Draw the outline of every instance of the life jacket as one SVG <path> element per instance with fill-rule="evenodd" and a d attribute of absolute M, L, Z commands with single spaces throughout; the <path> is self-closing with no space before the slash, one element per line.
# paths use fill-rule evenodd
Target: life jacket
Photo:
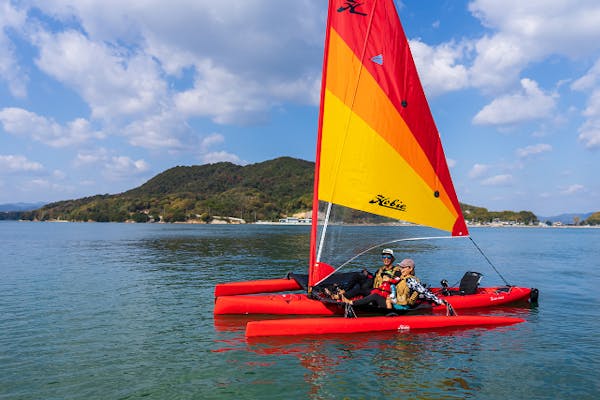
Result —
<path fill-rule="evenodd" d="M 407 276 L 399 279 L 396 285 L 396 304 L 403 305 L 414 305 L 418 297 L 419 293 L 410 289 L 406 283 L 406 280 L 409 278 L 415 279 L 418 283 L 419 279 L 414 276 Z"/>
<path fill-rule="evenodd" d="M 391 287 L 393 283 L 392 281 L 383 281 L 381 285 L 378 287 L 371 290 L 371 294 L 376 294 L 387 298 L 391 293 Z"/>

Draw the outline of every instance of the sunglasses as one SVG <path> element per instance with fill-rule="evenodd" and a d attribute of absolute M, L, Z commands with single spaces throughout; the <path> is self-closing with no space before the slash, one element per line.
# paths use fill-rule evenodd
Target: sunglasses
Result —
<path fill-rule="evenodd" d="M 393 257 L 389 255 L 384 255 L 383 254 L 382 259 L 392 259 Z"/>

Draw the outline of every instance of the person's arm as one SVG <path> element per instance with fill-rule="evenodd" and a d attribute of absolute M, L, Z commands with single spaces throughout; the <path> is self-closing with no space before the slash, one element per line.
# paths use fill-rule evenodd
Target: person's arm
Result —
<path fill-rule="evenodd" d="M 434 302 L 437 304 L 443 304 L 444 302 L 438 297 L 427 289 L 419 282 L 413 278 L 407 278 L 406 281 L 408 287 L 412 290 L 418 293 L 423 295 L 426 299 Z"/>

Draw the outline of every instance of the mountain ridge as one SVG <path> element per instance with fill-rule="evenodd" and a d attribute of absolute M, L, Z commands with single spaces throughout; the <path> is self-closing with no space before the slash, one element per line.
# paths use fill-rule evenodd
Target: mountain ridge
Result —
<path fill-rule="evenodd" d="M 105 194 L 51 203 L 35 210 L 16 213 L 17 218 L 42 221 L 49 220 L 115 222 L 209 222 L 216 216 L 234 217 L 252 222 L 259 220 L 273 220 L 311 210 L 314 172 L 314 162 L 288 157 L 280 157 L 275 159 L 243 166 L 228 162 L 191 166 L 176 166 L 159 173 L 140 186 L 118 194 Z M 474 222 L 511 221 L 528 224 L 549 220 L 536 217 L 531 211 L 490 211 L 486 208 L 460 203 L 466 219 Z"/>

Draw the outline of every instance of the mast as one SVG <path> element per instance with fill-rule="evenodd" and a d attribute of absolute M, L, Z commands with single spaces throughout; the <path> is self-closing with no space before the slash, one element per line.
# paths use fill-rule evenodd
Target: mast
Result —
<path fill-rule="evenodd" d="M 313 199 L 312 220 L 310 242 L 308 285 L 308 292 L 310 293 L 314 284 L 319 280 L 318 275 L 318 268 L 316 256 L 317 246 L 317 233 L 318 221 L 319 199 L 318 192 L 320 173 L 321 144 L 322 138 L 323 116 L 323 108 L 326 84 L 330 32 L 333 4 L 333 0 L 329 0 L 328 12 L 322 71 L 322 76 L 319 114 L 318 129 L 316 144 L 316 151 L 314 177 Z"/>

